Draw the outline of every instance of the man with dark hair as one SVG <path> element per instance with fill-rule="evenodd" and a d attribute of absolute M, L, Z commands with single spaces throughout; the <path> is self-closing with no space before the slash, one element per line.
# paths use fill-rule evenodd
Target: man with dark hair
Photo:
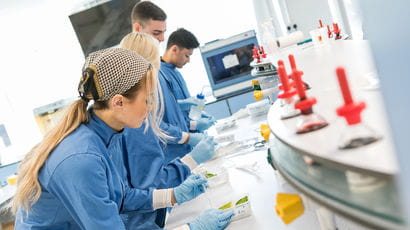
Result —
<path fill-rule="evenodd" d="M 149 1 L 141 1 L 134 6 L 132 10 L 131 16 L 131 20 L 132 28 L 133 32 L 143 32 L 151 35 L 161 42 L 164 41 L 164 36 L 166 29 L 166 22 L 167 16 L 165 12 L 159 7 L 153 3 Z"/>
<path fill-rule="evenodd" d="M 167 91 L 172 94 L 179 104 L 195 104 L 189 92 L 185 81 L 177 68 L 181 68 L 190 61 L 190 56 L 192 55 L 195 48 L 199 47 L 199 43 L 196 37 L 188 30 L 181 28 L 171 34 L 168 39 L 167 46 L 161 61 L 161 67 L 159 77 L 163 91 Z M 187 109 L 182 111 L 182 117 L 180 111 L 175 111 L 169 108 L 165 108 L 163 121 L 170 124 L 174 124 L 194 132 L 203 132 L 216 122 L 213 117 L 203 112 L 201 119 L 194 121 L 188 118 L 190 105 Z M 190 151 L 182 145 L 169 144 L 165 150 L 167 162 L 177 157 L 181 157 Z M 165 104 L 167 104 L 167 100 L 164 96 Z"/>

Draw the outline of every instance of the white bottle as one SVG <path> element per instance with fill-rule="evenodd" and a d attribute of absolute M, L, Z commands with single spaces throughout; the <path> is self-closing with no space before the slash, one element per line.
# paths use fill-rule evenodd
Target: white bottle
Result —
<path fill-rule="evenodd" d="M 204 95 L 202 94 L 197 94 L 195 100 L 196 101 L 198 105 L 196 106 L 191 106 L 191 108 L 189 114 L 189 118 L 193 120 L 199 120 L 201 118 L 201 114 L 205 106 L 205 102 Z"/>

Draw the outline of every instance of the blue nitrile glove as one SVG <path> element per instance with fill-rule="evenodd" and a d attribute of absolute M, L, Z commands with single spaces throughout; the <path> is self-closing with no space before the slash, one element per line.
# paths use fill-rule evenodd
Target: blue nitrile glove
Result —
<path fill-rule="evenodd" d="M 188 143 L 191 147 L 195 147 L 205 136 L 206 138 L 206 135 L 202 133 L 189 133 L 190 136 L 189 137 Z"/>
<path fill-rule="evenodd" d="M 227 226 L 231 219 L 234 214 L 231 210 L 227 211 L 216 209 L 210 209 L 206 210 L 199 216 L 189 223 L 188 224 L 191 230 L 221 230 L 225 228 Z"/>
<path fill-rule="evenodd" d="M 215 120 L 214 116 L 211 115 L 202 110 L 201 113 L 201 117 L 204 118 L 208 118 L 214 120 Z"/>
<path fill-rule="evenodd" d="M 209 186 L 207 184 L 208 180 L 203 176 L 201 175 L 191 174 L 183 183 L 178 186 L 174 188 L 174 195 L 176 200 L 178 204 L 181 204 L 187 201 L 189 201 L 193 199 L 199 195 L 205 192 L 205 188 Z"/>
<path fill-rule="evenodd" d="M 188 154 L 190 154 L 192 158 L 196 161 L 197 164 L 200 164 L 210 159 L 214 156 L 215 152 L 215 145 L 217 144 L 213 141 L 213 137 L 212 136 L 208 136 L 204 138 L 193 148 L 193 150 Z"/>
<path fill-rule="evenodd" d="M 189 98 L 177 100 L 178 103 L 182 111 L 189 111 L 191 107 L 191 106 L 195 106 L 198 105 L 198 104 L 195 98 L 191 97 Z"/>
<path fill-rule="evenodd" d="M 199 131 L 204 131 L 208 129 L 210 127 L 215 124 L 216 120 L 212 117 L 213 118 L 201 118 L 197 120 L 196 129 Z"/>

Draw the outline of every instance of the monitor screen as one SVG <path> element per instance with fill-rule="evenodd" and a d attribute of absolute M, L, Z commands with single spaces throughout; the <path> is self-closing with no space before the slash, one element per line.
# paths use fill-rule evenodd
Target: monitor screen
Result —
<path fill-rule="evenodd" d="M 253 60 L 253 55 L 252 50 L 254 46 L 253 44 L 249 44 L 241 47 L 235 48 L 207 58 L 211 73 L 215 84 L 217 84 L 237 78 L 248 75 L 251 71 L 252 67 L 251 68 L 250 64 Z"/>
<path fill-rule="evenodd" d="M 78 11 L 70 15 L 69 18 L 81 46 L 83 52 L 85 56 L 94 51 L 115 46 L 118 45 L 121 40 L 124 36 L 132 31 L 131 21 L 131 13 L 133 6 L 140 0 L 112 0 L 110 1 L 93 1 L 85 5 Z"/>
<path fill-rule="evenodd" d="M 258 46 L 258 43 L 255 32 L 252 30 L 221 40 L 217 40 L 206 44 L 200 47 L 202 59 L 212 88 L 216 97 L 222 96 L 233 93 L 237 91 L 241 91 L 248 90 L 251 86 L 250 80 L 253 78 L 251 74 L 252 67 L 249 65 L 253 60 L 253 50 L 254 46 Z"/>

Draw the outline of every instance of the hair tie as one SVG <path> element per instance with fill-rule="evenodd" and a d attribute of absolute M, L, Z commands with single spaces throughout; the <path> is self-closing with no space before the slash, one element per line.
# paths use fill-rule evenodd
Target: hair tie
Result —
<path fill-rule="evenodd" d="M 80 98 L 87 103 L 89 103 L 90 99 L 84 96 L 85 95 L 80 95 Z"/>

